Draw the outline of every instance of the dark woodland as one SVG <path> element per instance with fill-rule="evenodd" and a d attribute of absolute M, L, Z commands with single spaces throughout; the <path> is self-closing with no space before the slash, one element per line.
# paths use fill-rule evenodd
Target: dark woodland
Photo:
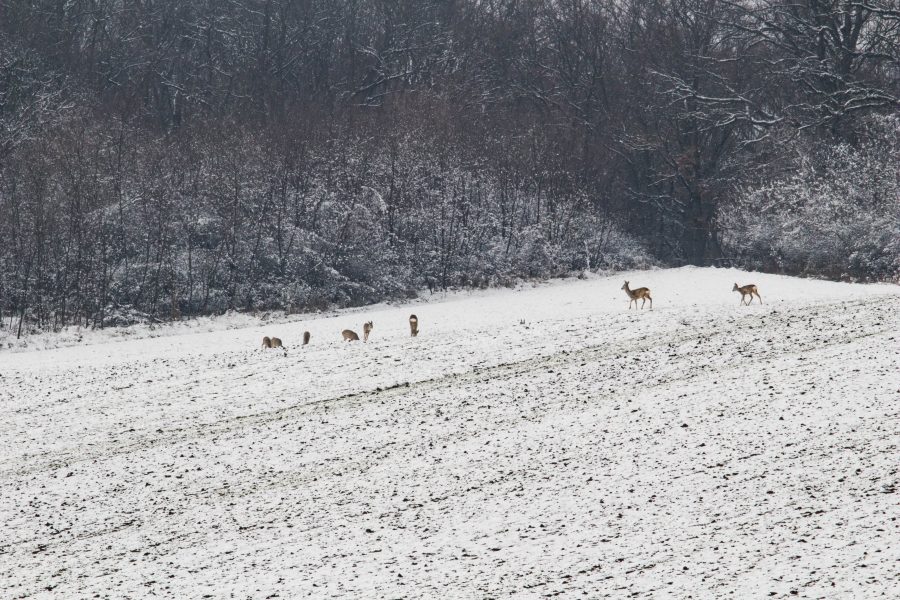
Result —
<path fill-rule="evenodd" d="M 657 265 L 723 265 L 852 280 L 896 280 L 900 266 L 900 0 L 38 0 L 0 0 L 0 327 L 20 334 L 72 325 L 98 327 L 243 310 L 305 311 L 411 297 L 428 290 L 506 285 L 515 280 Z"/>

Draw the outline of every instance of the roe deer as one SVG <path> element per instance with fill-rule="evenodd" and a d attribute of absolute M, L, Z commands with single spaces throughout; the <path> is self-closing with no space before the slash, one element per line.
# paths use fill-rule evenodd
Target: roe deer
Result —
<path fill-rule="evenodd" d="M 373 328 L 373 323 L 374 322 L 371 321 L 364 323 L 363 329 L 364 333 L 364 340 L 363 338 L 364 343 L 367 342 L 369 336 Z"/>
<path fill-rule="evenodd" d="M 286 356 L 287 350 L 283 345 L 281 339 L 276 337 L 271 337 L 265 336 L 262 341 L 262 349 L 275 349 L 280 348 L 284 351 Z"/>
<path fill-rule="evenodd" d="M 348 329 L 342 330 L 342 336 L 345 341 L 359 341 L 359 336 L 353 331 Z"/>
<path fill-rule="evenodd" d="M 413 314 L 409 316 L 410 332 L 412 337 L 416 337 L 418 333 L 418 320 L 416 315 Z"/>
<path fill-rule="evenodd" d="M 737 291 L 741 293 L 741 305 L 744 305 L 745 299 L 746 296 L 750 296 L 750 301 L 746 303 L 748 305 L 752 303 L 754 294 L 759 299 L 759 303 L 762 304 L 761 298 L 758 292 L 757 286 L 753 284 L 749 284 L 744 286 L 738 286 L 736 282 L 733 287 L 732 291 Z"/>
<path fill-rule="evenodd" d="M 309 331 L 305 331 L 303 335 L 303 341 L 302 345 L 306 345 L 309 344 L 310 338 L 310 333 Z"/>
<path fill-rule="evenodd" d="M 621 289 L 624 290 L 630 299 L 629 305 L 629 309 L 631 309 L 632 301 L 637 308 L 637 299 L 642 299 L 641 310 L 648 299 L 650 302 L 650 309 L 652 309 L 653 302 L 648 288 L 643 287 L 632 290 L 628 287 L 630 282 L 626 281 L 625 282 Z"/>

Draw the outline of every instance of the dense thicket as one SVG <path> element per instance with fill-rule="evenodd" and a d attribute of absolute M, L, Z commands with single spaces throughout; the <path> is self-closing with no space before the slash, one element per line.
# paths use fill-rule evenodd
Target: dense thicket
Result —
<path fill-rule="evenodd" d="M 862 141 L 855 145 L 841 143 L 832 145 L 810 144 L 808 139 L 790 146 L 798 155 L 798 168 L 769 181 L 738 191 L 736 202 L 720 211 L 720 228 L 723 239 L 740 256 L 751 262 L 770 269 L 844 279 L 895 279 L 900 272 L 900 116 L 867 120 Z"/>
<path fill-rule="evenodd" d="M 9 326 L 103 325 L 142 316 L 161 318 L 226 310 L 357 304 L 414 293 L 424 287 L 477 286 L 585 269 L 738 258 L 746 264 L 861 277 L 891 277 L 900 267 L 895 230 L 859 245 L 852 268 L 834 263 L 836 244 L 800 261 L 800 243 L 783 224 L 827 198 L 836 201 L 857 177 L 875 178 L 854 202 L 878 204 L 867 230 L 896 226 L 896 181 L 879 193 L 881 182 L 896 174 L 896 122 L 883 117 L 900 109 L 900 0 L 306 0 L 158 1 L 108 0 L 0 0 L 0 321 Z M 808 230 L 803 237 L 842 235 L 856 213 L 835 211 L 829 228 Z M 801 205 L 788 203 L 772 181 L 806 191 Z"/>

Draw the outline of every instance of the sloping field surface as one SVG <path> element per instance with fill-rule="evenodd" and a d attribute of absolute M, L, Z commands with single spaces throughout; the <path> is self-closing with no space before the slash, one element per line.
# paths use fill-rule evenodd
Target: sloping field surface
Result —
<path fill-rule="evenodd" d="M 352 312 L 278 325 L 0 355 L 0 598 L 293 598 L 302 597 L 479 598 L 496 597 L 896 598 L 900 585 L 900 297 L 897 287 L 842 284 L 712 269 L 684 268 L 452 297 L 446 301 Z M 654 310 L 628 310 L 624 279 L 652 289 Z M 734 283 L 757 283 L 765 305 L 740 306 Z M 370 343 L 342 343 L 339 330 L 375 323 Z M 263 334 L 284 338 L 288 353 L 257 349 Z M 409 338 L 408 313 L 417 313 L 422 334 Z M 310 347 L 298 346 L 304 329 L 313 333 Z"/>

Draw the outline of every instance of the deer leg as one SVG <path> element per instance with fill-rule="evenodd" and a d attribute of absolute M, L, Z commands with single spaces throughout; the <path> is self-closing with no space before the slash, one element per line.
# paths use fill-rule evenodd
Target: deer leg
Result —
<path fill-rule="evenodd" d="M 759 304 L 762 304 L 762 302 L 761 298 L 758 293 L 756 294 L 758 301 L 759 299 Z"/>
<path fill-rule="evenodd" d="M 647 297 L 650 301 L 650 310 L 652 310 L 652 308 L 653 302 L 652 297 L 648 296 Z"/>
<path fill-rule="evenodd" d="M 642 298 L 642 302 L 641 309 L 643 309 L 646 303 L 646 297 Z"/>

